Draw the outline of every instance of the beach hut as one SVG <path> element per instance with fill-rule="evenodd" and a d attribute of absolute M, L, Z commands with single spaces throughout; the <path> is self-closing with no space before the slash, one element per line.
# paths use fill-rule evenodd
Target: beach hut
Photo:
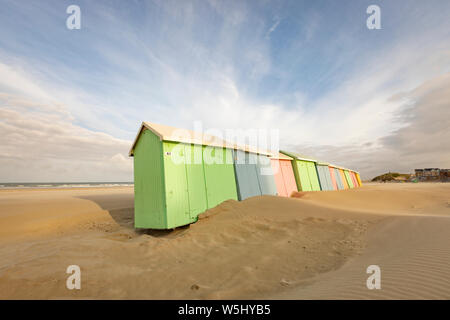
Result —
<path fill-rule="evenodd" d="M 316 160 L 311 159 L 307 158 L 295 153 L 283 151 L 279 151 L 283 154 L 293 158 L 293 160 L 291 161 L 297 185 L 299 191 L 319 191 L 321 190 L 316 168 Z"/>
<path fill-rule="evenodd" d="M 334 167 L 333 170 L 335 174 L 336 182 L 337 182 L 338 190 L 342 190 L 345 189 L 345 186 L 342 180 L 342 176 L 340 171 L 339 168 Z"/>
<path fill-rule="evenodd" d="M 362 186 L 362 182 L 360 176 L 361 175 L 357 172 L 356 171 L 356 176 L 359 186 Z"/>
<path fill-rule="evenodd" d="M 347 182 L 346 175 L 345 177 L 344 170 L 341 168 L 338 169 L 338 170 L 340 178 L 341 178 L 342 186 L 343 184 L 343 189 L 348 189 L 349 187 L 349 186 Z"/>
<path fill-rule="evenodd" d="M 346 189 L 345 185 L 343 181 L 343 176 L 340 170 L 340 169 L 335 167 L 334 169 L 336 180 L 338 185 L 338 189 L 341 190 Z"/>
<path fill-rule="evenodd" d="M 277 190 L 275 181 L 274 174 L 271 164 L 270 156 L 267 154 L 258 154 L 257 158 L 258 180 L 261 190 L 261 195 L 277 195 Z"/>
<path fill-rule="evenodd" d="M 269 195 L 276 195 L 277 191 L 274 174 L 271 165 L 270 158 L 265 154 L 261 154 L 240 150 L 233 150 L 233 154 L 237 191 L 239 200 L 244 200 L 252 196 Z"/>
<path fill-rule="evenodd" d="M 316 167 L 321 187 L 321 190 L 327 191 L 331 191 L 334 190 L 333 184 L 329 168 L 327 163 L 320 162 L 316 162 Z"/>
<path fill-rule="evenodd" d="M 349 187 L 350 188 L 354 188 L 353 182 L 352 180 L 349 172 L 348 169 L 343 169 L 344 173 L 347 183 Z"/>
<path fill-rule="evenodd" d="M 280 196 L 288 197 L 294 192 L 298 191 L 298 190 L 291 161 L 294 159 L 288 156 L 281 153 L 279 153 L 271 156 L 271 163 L 273 171 L 278 194 Z"/>
<path fill-rule="evenodd" d="M 234 166 L 232 153 L 233 149 L 226 142 L 215 137 L 190 131 L 162 125 L 143 122 L 129 153 L 134 159 L 135 222 L 135 228 L 169 229 L 195 222 L 199 213 L 216 206 L 227 199 L 238 199 Z"/>
<path fill-rule="evenodd" d="M 358 187 L 359 187 L 359 183 L 358 182 L 354 171 L 349 171 L 350 175 L 352 179 L 353 184 L 355 188 Z"/>
<path fill-rule="evenodd" d="M 337 181 L 338 177 L 336 175 L 335 169 L 332 165 L 328 165 L 328 169 L 330 173 L 331 183 L 332 181 L 333 190 L 339 190 L 343 188 L 341 187 L 339 187 L 338 180 Z"/>

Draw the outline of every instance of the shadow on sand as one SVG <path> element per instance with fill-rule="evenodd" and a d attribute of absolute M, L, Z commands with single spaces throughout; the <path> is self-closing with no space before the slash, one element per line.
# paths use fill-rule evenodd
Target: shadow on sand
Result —
<path fill-rule="evenodd" d="M 134 232 L 138 235 L 148 235 L 154 237 L 164 237 L 171 238 L 180 236 L 189 230 L 189 225 L 176 228 L 176 229 L 161 230 L 157 229 L 136 229 L 134 226 L 134 194 L 118 194 L 113 197 L 109 195 L 78 196 L 77 198 L 91 201 L 95 203 L 104 210 L 108 211 L 111 217 L 120 227 Z"/>

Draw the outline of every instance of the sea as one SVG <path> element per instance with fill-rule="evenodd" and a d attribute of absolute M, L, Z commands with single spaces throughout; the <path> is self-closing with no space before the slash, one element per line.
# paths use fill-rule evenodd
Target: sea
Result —
<path fill-rule="evenodd" d="M 17 183 L 4 183 L 0 182 L 0 190 L 5 189 L 22 189 L 27 188 L 25 189 L 31 188 L 36 189 L 43 188 L 41 189 L 50 188 L 80 188 L 101 187 L 115 187 L 134 186 L 133 182 L 62 182 L 52 183 L 48 182 L 42 183 L 21 183 L 23 182 Z"/>

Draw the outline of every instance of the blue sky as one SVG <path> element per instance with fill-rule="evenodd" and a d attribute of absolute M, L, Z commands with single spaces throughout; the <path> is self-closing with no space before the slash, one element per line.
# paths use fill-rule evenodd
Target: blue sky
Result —
<path fill-rule="evenodd" d="M 426 110 L 416 103 L 429 93 L 419 89 L 430 83 L 436 84 L 429 91 L 439 95 L 445 92 L 450 63 L 450 1 L 121 1 L 0 1 L 0 113 L 0 128 L 4 147 L 0 152 L 0 181 L 23 181 L 132 180 L 132 163 L 127 157 L 127 150 L 141 122 L 148 121 L 189 128 L 197 121 L 210 128 L 263 128 L 280 130 L 281 146 L 357 169 L 366 177 L 387 170 L 412 170 L 414 166 L 449 166 L 449 154 L 438 150 L 430 160 L 429 153 L 406 159 L 399 150 L 406 147 L 398 135 L 417 124 L 417 118 L 405 116 L 407 110 Z M 371 3 L 381 7 L 381 30 L 368 30 L 366 9 Z M 81 30 L 66 29 L 67 8 L 72 3 L 81 8 Z M 448 123 L 444 123 L 438 137 L 446 143 Z M 414 133 L 418 137 L 424 137 L 423 127 L 419 126 Z M 434 113 L 449 110 L 438 104 Z M 24 133 L 23 126 L 36 129 Z M 392 159 L 386 163 L 386 153 Z"/>

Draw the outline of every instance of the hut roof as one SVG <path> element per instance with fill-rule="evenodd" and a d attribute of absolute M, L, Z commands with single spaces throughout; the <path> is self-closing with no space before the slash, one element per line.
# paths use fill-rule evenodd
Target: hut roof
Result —
<path fill-rule="evenodd" d="M 253 153 L 256 153 L 268 156 L 272 156 L 271 152 L 259 149 L 255 147 L 246 145 L 239 145 L 235 143 L 231 143 L 215 136 L 189 130 L 158 124 L 147 122 L 143 122 L 129 152 L 129 156 L 133 156 L 136 144 L 140 136 L 144 130 L 150 130 L 163 141 L 169 141 L 185 143 L 218 147 L 240 150 Z"/>
<path fill-rule="evenodd" d="M 346 169 L 342 167 L 337 165 L 332 164 L 328 164 L 328 166 L 339 169 L 341 169 L 345 170 Z"/>
<path fill-rule="evenodd" d="M 302 155 L 298 153 L 290 152 L 281 150 L 279 151 L 283 154 L 299 160 L 309 161 L 313 162 L 317 162 L 317 160 L 315 160 L 306 156 Z"/>
<path fill-rule="evenodd" d="M 325 165 L 339 169 L 345 170 L 357 173 L 359 173 L 359 172 L 354 170 L 348 169 L 344 167 L 339 166 L 332 164 L 319 160 L 313 159 L 307 156 L 292 152 L 288 151 L 284 151 L 280 150 L 281 153 L 289 156 L 299 160 L 310 161 L 314 162 L 320 165 Z"/>
<path fill-rule="evenodd" d="M 273 155 L 269 158 L 273 159 L 288 160 L 293 160 L 293 158 L 280 152 L 276 153 L 278 154 L 271 154 Z"/>
<path fill-rule="evenodd" d="M 325 163 L 319 162 L 319 164 L 324 164 L 334 168 L 345 170 L 352 172 L 359 173 L 359 172 L 354 170 L 348 169 L 344 167 L 339 166 L 329 163 Z"/>

